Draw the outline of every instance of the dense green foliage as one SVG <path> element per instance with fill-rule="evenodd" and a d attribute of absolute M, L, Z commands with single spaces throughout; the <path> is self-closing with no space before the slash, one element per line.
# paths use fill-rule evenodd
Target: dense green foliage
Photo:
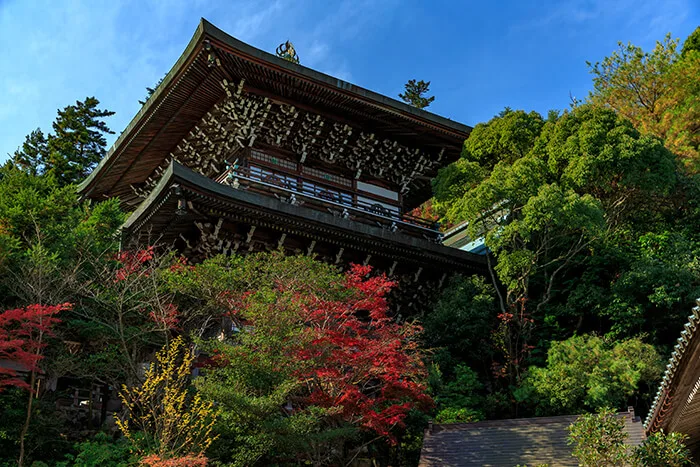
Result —
<path fill-rule="evenodd" d="M 596 414 L 584 414 L 570 427 L 569 444 L 574 445 L 572 454 L 579 461 L 579 465 L 589 467 L 618 467 L 625 465 L 628 455 L 628 450 L 624 443 L 627 435 L 624 431 L 624 419 L 616 416 L 614 410 L 603 408 Z"/>
<path fill-rule="evenodd" d="M 681 55 L 684 57 L 694 52 L 700 52 L 700 25 L 684 40 L 682 48 Z"/>
<path fill-rule="evenodd" d="M 380 276 L 365 279 L 369 269 L 358 267 L 343 275 L 333 267 L 305 257 L 286 257 L 276 253 L 271 255 L 252 255 L 242 259 L 238 257 L 215 257 L 191 268 L 178 268 L 172 272 L 169 284 L 176 296 L 198 301 L 204 308 L 218 308 L 224 320 L 219 339 L 198 338 L 198 346 L 210 357 L 195 385 L 202 398 L 215 401 L 221 412 L 217 428 L 219 438 L 209 451 L 210 456 L 231 465 L 267 465 L 301 460 L 317 465 L 344 463 L 361 454 L 358 447 L 386 438 L 393 442 L 410 409 L 421 409 L 430 403 L 421 380 L 426 376 L 412 334 L 417 330 L 410 324 L 398 325 L 385 316 L 386 303 L 383 297 L 393 284 Z"/>
<path fill-rule="evenodd" d="M 93 438 L 79 443 L 75 445 L 76 455 L 67 455 L 66 466 L 81 467 L 92 467 L 96 466 L 111 467 L 127 467 L 137 465 L 138 459 L 135 457 L 130 444 L 125 438 L 115 440 L 103 433 L 97 433 Z M 61 463 L 57 463 L 57 467 L 61 467 Z"/>
<path fill-rule="evenodd" d="M 697 29 L 686 41 L 681 53 L 678 52 L 678 42 L 669 35 L 649 53 L 631 44 L 619 44 L 619 49 L 603 60 L 590 66 L 594 77 L 594 89 L 590 96 L 590 101 L 597 106 L 609 107 L 631 121 L 634 126 L 643 132 L 655 135 L 663 139 L 667 147 L 677 154 L 690 172 L 697 173 L 700 166 L 700 129 L 696 123 L 700 114 L 697 106 L 700 101 L 700 84 L 697 79 L 700 72 L 700 52 L 698 48 L 698 34 Z"/>
<path fill-rule="evenodd" d="M 490 264 L 492 288 L 476 287 L 477 279 L 449 284 L 433 312 L 424 318 L 426 345 L 434 350 L 431 384 L 438 406 L 439 420 L 450 421 L 535 415 L 576 414 L 608 406 L 623 409 L 633 404 L 644 416 L 663 369 L 662 362 L 680 332 L 695 299 L 700 296 L 699 237 L 697 233 L 700 195 L 697 172 L 697 53 L 693 48 L 698 31 L 686 41 L 682 55 L 676 51 L 677 43 L 668 39 L 648 54 L 633 46 L 624 47 L 593 67 L 594 89 L 589 101 L 562 113 L 550 112 L 546 118 L 534 112 L 507 109 L 493 119 L 474 128 L 459 160 L 441 170 L 434 183 L 432 206 L 447 224 L 464 223 L 471 239 L 483 238 L 493 256 Z M 477 385 L 465 382 L 473 397 L 461 400 L 450 398 L 447 388 L 464 378 L 456 369 L 475 369 Z M 650 111 L 650 98 L 657 99 Z M 672 447 L 663 456 L 672 457 Z"/>
<path fill-rule="evenodd" d="M 479 380 L 478 374 L 462 363 L 453 368 L 454 377 L 445 381 L 438 365 L 434 365 L 430 376 L 431 390 L 435 395 L 435 401 L 437 406 L 435 421 L 439 423 L 459 423 L 480 421 L 485 418 L 484 409 L 483 385 Z"/>
<path fill-rule="evenodd" d="M 75 105 L 70 105 L 58 111 L 58 115 L 53 124 L 53 133 L 45 136 L 39 128 L 27 136 L 21 148 L 16 151 L 13 158 L 15 164 L 31 174 L 52 174 L 61 186 L 78 182 L 88 174 L 105 155 L 106 140 L 104 135 L 112 132 L 102 119 L 111 116 L 115 112 L 99 109 L 99 101 L 93 97 L 88 97 L 83 101 L 77 101 Z"/>
<path fill-rule="evenodd" d="M 500 323 L 493 347 L 500 355 L 502 369 L 510 384 L 518 385 L 525 372 L 524 362 L 531 350 L 543 352 L 537 345 L 545 335 L 566 337 L 573 330 L 590 330 L 630 337 L 641 330 L 656 334 L 681 325 L 682 310 L 672 324 L 666 314 L 660 327 L 650 320 L 657 308 L 676 310 L 681 303 L 687 310 L 699 283 L 693 252 L 696 245 L 665 220 L 672 215 L 665 206 L 675 195 L 679 177 L 673 155 L 655 138 L 641 134 L 613 111 L 585 105 L 559 116 L 552 114 L 546 121 L 537 114 L 506 110 L 487 124 L 478 125 L 466 142 L 461 160 L 442 170 L 435 183 L 436 205 L 450 222 L 468 222 L 467 232 L 474 238 L 483 236 L 496 261 L 492 271 L 503 286 L 496 289 Z M 611 261 L 612 255 L 621 255 L 620 246 L 626 248 L 624 260 L 630 265 L 622 270 L 612 271 L 624 263 Z M 661 241 L 666 248 L 687 252 L 670 256 L 656 246 Z M 640 315 L 635 320 L 628 317 L 636 309 Z"/>
<path fill-rule="evenodd" d="M 623 407 L 627 400 L 643 388 L 653 387 L 653 383 L 659 380 L 663 367 L 662 361 L 653 346 L 644 343 L 639 339 L 617 341 L 611 344 L 596 336 L 575 336 L 564 341 L 552 343 L 547 355 L 547 367 L 531 367 L 522 389 L 538 407 L 538 411 L 548 414 L 570 414 L 594 411 L 604 407 Z"/>
<path fill-rule="evenodd" d="M 485 278 L 476 276 L 466 278 L 454 275 L 450 280 L 435 307 L 422 321 L 424 328 L 424 339 L 428 348 L 444 348 L 447 353 L 436 357 L 438 363 L 451 367 L 455 366 L 449 359 L 461 359 L 472 364 L 487 364 L 481 370 L 488 370 L 488 362 L 486 357 L 493 353 L 490 337 L 490 333 L 497 323 L 497 308 L 495 303 L 494 288 Z"/>
<path fill-rule="evenodd" d="M 634 452 L 632 461 L 635 465 L 654 467 L 679 467 L 693 465 L 689 449 L 685 446 L 688 436 L 680 433 L 671 433 L 667 434 L 662 431 L 651 434 Z"/>
<path fill-rule="evenodd" d="M 285 258 L 275 255 L 271 257 L 260 256 L 252 260 L 218 257 L 198 265 L 191 271 L 172 275 L 171 286 L 180 293 L 200 301 L 205 308 L 227 308 L 227 297 L 255 288 L 259 305 L 252 308 L 246 320 L 256 320 L 256 333 L 239 332 L 234 337 L 235 341 L 204 340 L 199 343 L 207 353 L 228 361 L 228 365 L 211 367 L 197 383 L 198 390 L 207 398 L 217 401 L 221 410 L 217 431 L 221 436 L 212 446 L 211 455 L 224 462 L 242 466 L 263 464 L 264 460 L 292 458 L 315 443 L 330 442 L 339 438 L 352 438 L 358 435 L 353 427 L 347 426 L 330 429 L 320 424 L 326 410 L 320 408 L 286 414 L 280 410 L 299 390 L 301 385 L 294 373 L 300 371 L 291 348 L 301 339 L 302 329 L 295 324 L 296 308 L 289 300 L 278 296 L 275 291 L 275 281 L 295 281 L 291 288 L 333 295 L 343 293 L 333 284 L 339 276 L 332 268 L 305 257 Z M 265 302 L 280 300 L 274 312 L 270 314 Z M 246 352 L 251 348 L 258 349 L 253 353 Z"/>
<path fill-rule="evenodd" d="M 624 429 L 625 423 L 623 418 L 616 416 L 613 410 L 606 408 L 601 408 L 597 414 L 587 414 L 580 417 L 570 426 L 569 444 L 573 445 L 573 456 L 577 458 L 580 466 L 589 467 L 621 467 L 625 466 L 644 467 L 679 467 L 693 465 L 689 451 L 684 444 L 687 439 L 686 435 L 675 433 L 667 434 L 662 431 L 654 433 L 644 440 L 641 445 L 635 447 L 624 444 L 628 436 Z"/>
<path fill-rule="evenodd" d="M 52 305 L 76 301 L 77 291 L 85 286 L 84 278 L 93 275 L 101 266 L 94 258 L 107 258 L 117 249 L 116 230 L 124 218 L 116 199 L 92 205 L 79 201 L 74 182 L 83 177 L 105 153 L 105 133 L 110 131 L 101 119 L 112 112 L 99 110 L 97 99 L 89 98 L 59 111 L 54 127 L 54 133 L 47 137 L 39 130 L 32 132 L 11 160 L 0 168 L 0 305 L 3 309 L 27 306 L 31 304 Z M 3 451 L 0 458 L 16 460 L 20 452 L 26 457 L 38 459 L 56 459 L 72 445 L 71 437 L 74 429 L 57 409 L 56 400 L 59 394 L 49 393 L 35 402 L 25 391 L 23 400 L 18 394 L 11 410 L 20 419 L 3 417 L 2 423 L 13 423 L 14 442 Z M 55 329 L 54 337 L 45 351 L 47 357 L 41 365 L 45 377 L 78 376 L 88 373 L 90 380 L 102 377 L 92 372 L 74 372 L 63 364 L 72 358 L 80 367 L 84 363 L 56 343 L 75 336 L 73 312 L 80 312 L 81 306 L 60 314 L 61 325 Z"/>

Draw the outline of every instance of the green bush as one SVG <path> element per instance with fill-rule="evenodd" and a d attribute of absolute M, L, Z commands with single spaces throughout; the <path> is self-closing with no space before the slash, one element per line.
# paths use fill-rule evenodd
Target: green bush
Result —
<path fill-rule="evenodd" d="M 437 413 L 434 420 L 439 423 L 460 423 L 475 422 L 485 418 L 482 409 L 484 403 L 483 386 L 475 372 L 465 364 L 458 364 L 453 368 L 454 376 L 449 381 L 444 381 L 439 365 L 434 364 L 430 366 L 429 381 L 431 392 L 437 404 Z"/>
<path fill-rule="evenodd" d="M 469 423 L 478 421 L 482 418 L 480 413 L 472 409 L 465 408 L 448 407 L 439 411 L 435 418 L 436 423 Z"/>
<path fill-rule="evenodd" d="M 76 445 L 77 454 L 70 465 L 74 467 L 92 467 L 96 466 L 105 467 L 126 467 L 133 466 L 139 463 L 132 452 L 131 445 L 126 439 L 122 438 L 115 440 L 103 433 L 97 433 L 92 440 L 83 442 Z"/>
<path fill-rule="evenodd" d="M 665 434 L 663 431 L 652 434 L 640 445 L 633 448 L 625 444 L 627 435 L 624 431 L 624 419 L 616 416 L 612 409 L 605 408 L 600 410 L 598 414 L 588 414 L 582 416 L 568 428 L 570 432 L 569 444 L 573 445 L 572 455 L 577 458 L 580 466 L 611 467 L 615 466 L 652 467 L 680 467 L 693 465 L 689 449 L 684 445 L 688 437 L 680 433 Z"/>
<path fill-rule="evenodd" d="M 625 466 L 628 456 L 627 449 L 624 443 L 627 435 L 624 431 L 624 419 L 617 417 L 612 409 L 604 408 L 597 414 L 588 414 L 580 416 L 569 428 L 570 433 L 568 443 L 573 446 L 572 455 L 577 458 L 580 466 L 611 467 Z"/>
<path fill-rule="evenodd" d="M 685 446 L 688 436 L 684 434 L 674 432 L 667 434 L 661 431 L 649 436 L 640 446 L 635 449 L 633 459 L 637 466 L 662 467 L 679 467 L 693 465 L 688 448 Z"/>

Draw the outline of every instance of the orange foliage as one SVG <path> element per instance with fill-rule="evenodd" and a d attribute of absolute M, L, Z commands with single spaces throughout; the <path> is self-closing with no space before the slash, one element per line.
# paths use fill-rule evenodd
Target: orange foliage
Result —
<path fill-rule="evenodd" d="M 163 458 L 155 454 L 153 454 L 146 457 L 141 460 L 141 465 L 151 467 L 206 467 L 208 464 L 208 459 L 202 454 L 197 455 L 191 454 L 175 458 Z"/>

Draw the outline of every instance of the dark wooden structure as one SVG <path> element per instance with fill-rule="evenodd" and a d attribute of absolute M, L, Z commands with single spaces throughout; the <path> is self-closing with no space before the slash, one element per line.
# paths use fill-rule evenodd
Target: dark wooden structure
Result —
<path fill-rule="evenodd" d="M 470 128 L 253 48 L 202 20 L 186 50 L 95 170 L 79 188 L 83 196 L 98 200 L 117 196 L 125 208 L 134 211 L 123 227 L 123 243 L 156 243 L 173 246 L 195 261 L 213 255 L 279 249 L 292 253 L 314 255 L 341 266 L 350 262 L 369 264 L 399 280 L 413 308 L 428 298 L 423 292 L 436 289 L 450 272 L 480 273 L 485 270 L 485 258 L 441 245 L 442 236 L 436 224 L 407 214 L 431 195 L 430 183 L 439 168 L 458 158 Z"/>
<path fill-rule="evenodd" d="M 681 333 L 675 346 L 650 411 L 645 422 L 645 427 L 647 435 L 662 430 L 667 433 L 678 432 L 688 435 L 687 446 L 691 451 L 696 462 L 700 459 L 700 396 L 698 392 L 700 388 L 700 333 L 698 327 L 700 320 L 700 298 Z"/>

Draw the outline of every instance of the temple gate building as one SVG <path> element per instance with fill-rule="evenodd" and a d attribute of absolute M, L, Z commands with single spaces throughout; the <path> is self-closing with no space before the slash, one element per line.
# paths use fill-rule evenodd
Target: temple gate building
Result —
<path fill-rule="evenodd" d="M 216 254 L 240 254 L 281 249 L 290 254 L 314 255 L 341 267 L 352 262 L 371 265 L 397 279 L 404 304 L 419 309 L 451 272 L 484 273 L 486 257 L 442 245 L 442 236 L 436 223 L 408 214 L 431 196 L 431 181 L 439 168 L 457 159 L 471 128 L 356 86 L 254 48 L 230 36 L 202 19 L 186 50 L 91 175 L 79 188 L 83 197 L 99 200 L 118 196 L 124 209 L 132 212 L 122 229 L 122 246 L 153 244 L 171 246 L 195 262 Z"/>

